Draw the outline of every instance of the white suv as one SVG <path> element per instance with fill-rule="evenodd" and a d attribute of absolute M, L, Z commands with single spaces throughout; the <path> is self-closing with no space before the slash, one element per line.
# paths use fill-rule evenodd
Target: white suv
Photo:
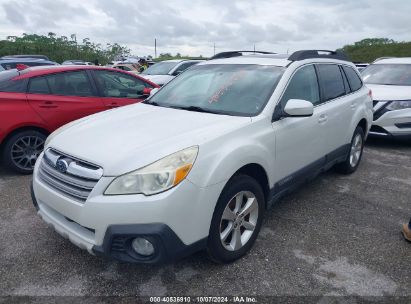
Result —
<path fill-rule="evenodd" d="M 374 107 L 375 111 L 373 124 L 371 128 L 370 134 L 378 136 L 389 137 L 394 137 L 400 139 L 411 139 L 411 57 L 409 58 L 385 58 L 378 60 L 361 72 L 365 83 L 372 90 L 374 99 Z"/>
<path fill-rule="evenodd" d="M 278 198 L 298 185 L 335 165 L 344 173 L 354 172 L 360 163 L 364 141 L 372 121 L 372 99 L 367 88 L 363 85 L 355 66 L 341 54 L 335 52 L 299 51 L 290 56 L 272 55 L 253 55 L 207 61 L 199 64 L 179 76 L 143 103 L 108 111 L 79 120 L 56 130 L 46 141 L 45 150 L 36 163 L 33 179 L 33 200 L 39 216 L 59 233 L 90 253 L 103 255 L 125 261 L 153 263 L 175 259 L 205 248 L 213 260 L 220 262 L 230 262 L 244 255 L 252 246 L 259 232 L 265 210 Z"/>

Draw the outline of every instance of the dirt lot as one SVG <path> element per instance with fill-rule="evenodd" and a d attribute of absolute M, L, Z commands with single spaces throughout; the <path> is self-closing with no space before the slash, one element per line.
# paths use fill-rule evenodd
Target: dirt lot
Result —
<path fill-rule="evenodd" d="M 404 144 L 373 140 L 367 144 L 362 164 L 357 172 L 350 176 L 341 176 L 333 172 L 325 173 L 279 202 L 267 215 L 260 235 L 252 251 L 244 258 L 230 265 L 215 265 L 207 259 L 204 253 L 199 253 L 174 264 L 162 266 L 129 265 L 92 256 L 62 238 L 37 217 L 29 195 L 30 176 L 19 176 L 0 170 L 0 296 L 15 295 L 42 296 L 107 296 L 200 295 L 204 296 L 235 295 L 264 295 L 268 296 L 289 295 L 307 296 L 340 295 L 381 296 L 386 295 L 411 296 L 411 244 L 404 241 L 400 233 L 400 225 L 411 217 L 411 144 Z"/>

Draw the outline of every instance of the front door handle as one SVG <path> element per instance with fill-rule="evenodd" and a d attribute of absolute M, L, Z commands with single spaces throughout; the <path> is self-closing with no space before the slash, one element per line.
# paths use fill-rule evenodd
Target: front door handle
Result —
<path fill-rule="evenodd" d="M 319 124 L 323 124 L 327 122 L 328 119 L 326 115 L 323 114 L 319 117 L 318 122 Z"/>
<path fill-rule="evenodd" d="M 112 103 L 107 106 L 111 108 L 119 107 L 120 105 L 116 102 L 112 102 Z"/>

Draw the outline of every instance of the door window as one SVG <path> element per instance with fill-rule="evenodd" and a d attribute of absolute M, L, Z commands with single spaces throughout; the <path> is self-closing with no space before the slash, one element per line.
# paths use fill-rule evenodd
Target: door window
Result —
<path fill-rule="evenodd" d="M 93 92 L 86 72 L 84 71 L 76 71 L 72 72 L 67 72 L 55 74 L 50 75 L 46 77 L 52 95 L 75 96 L 93 96 Z"/>
<path fill-rule="evenodd" d="M 301 68 L 294 74 L 285 91 L 281 100 L 281 104 L 284 106 L 287 101 L 291 99 L 300 99 L 309 101 L 316 105 L 320 103 L 320 99 L 319 88 L 315 69 L 313 65 L 309 65 Z"/>
<path fill-rule="evenodd" d="M 322 90 L 323 96 L 323 100 L 326 101 L 334 99 L 339 97 L 345 95 L 345 89 L 343 80 L 341 72 L 339 66 L 334 64 L 321 64 L 317 66 L 319 74 L 319 82 Z"/>
<path fill-rule="evenodd" d="M 149 84 L 135 77 L 126 74 L 103 70 L 99 71 L 94 71 L 96 76 L 96 80 L 99 87 L 104 97 L 131 98 L 139 98 L 143 96 L 143 90 L 147 87 L 151 87 Z"/>
<path fill-rule="evenodd" d="M 31 79 L 29 84 L 28 93 L 33 94 L 49 94 L 49 89 L 46 78 L 44 77 L 37 77 Z"/>

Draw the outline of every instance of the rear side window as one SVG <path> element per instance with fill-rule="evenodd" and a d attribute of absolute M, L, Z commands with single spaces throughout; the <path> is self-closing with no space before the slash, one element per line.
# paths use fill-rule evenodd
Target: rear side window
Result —
<path fill-rule="evenodd" d="M 294 75 L 289 83 L 287 88 L 282 97 L 281 102 L 284 106 L 286 102 L 291 99 L 300 99 L 309 101 L 316 105 L 320 103 L 320 98 L 317 77 L 315 69 L 313 65 L 311 65 L 300 68 Z"/>
<path fill-rule="evenodd" d="M 35 94 L 49 94 L 49 89 L 46 78 L 44 77 L 38 77 L 30 80 L 28 91 L 28 93 Z"/>
<path fill-rule="evenodd" d="M 347 78 L 352 92 L 359 90 L 362 86 L 362 82 L 360 78 L 356 72 L 350 67 L 346 66 L 343 66 L 343 69 Z"/>
<path fill-rule="evenodd" d="M 326 101 L 337 98 L 341 96 L 345 95 L 345 89 L 343 80 L 342 75 L 340 69 L 338 65 L 330 64 L 320 64 L 322 65 L 317 65 L 317 69 L 319 73 L 319 79 L 320 85 L 323 95 L 323 100 Z"/>
<path fill-rule="evenodd" d="M 93 91 L 86 72 L 84 71 L 76 71 L 74 72 L 67 72 L 55 74 L 46 77 L 51 94 L 55 95 L 72 96 L 93 96 Z"/>
<path fill-rule="evenodd" d="M 0 81 L 0 92 L 7 92 L 24 93 L 25 91 L 25 80 L 2 80 L 4 81 Z"/>

